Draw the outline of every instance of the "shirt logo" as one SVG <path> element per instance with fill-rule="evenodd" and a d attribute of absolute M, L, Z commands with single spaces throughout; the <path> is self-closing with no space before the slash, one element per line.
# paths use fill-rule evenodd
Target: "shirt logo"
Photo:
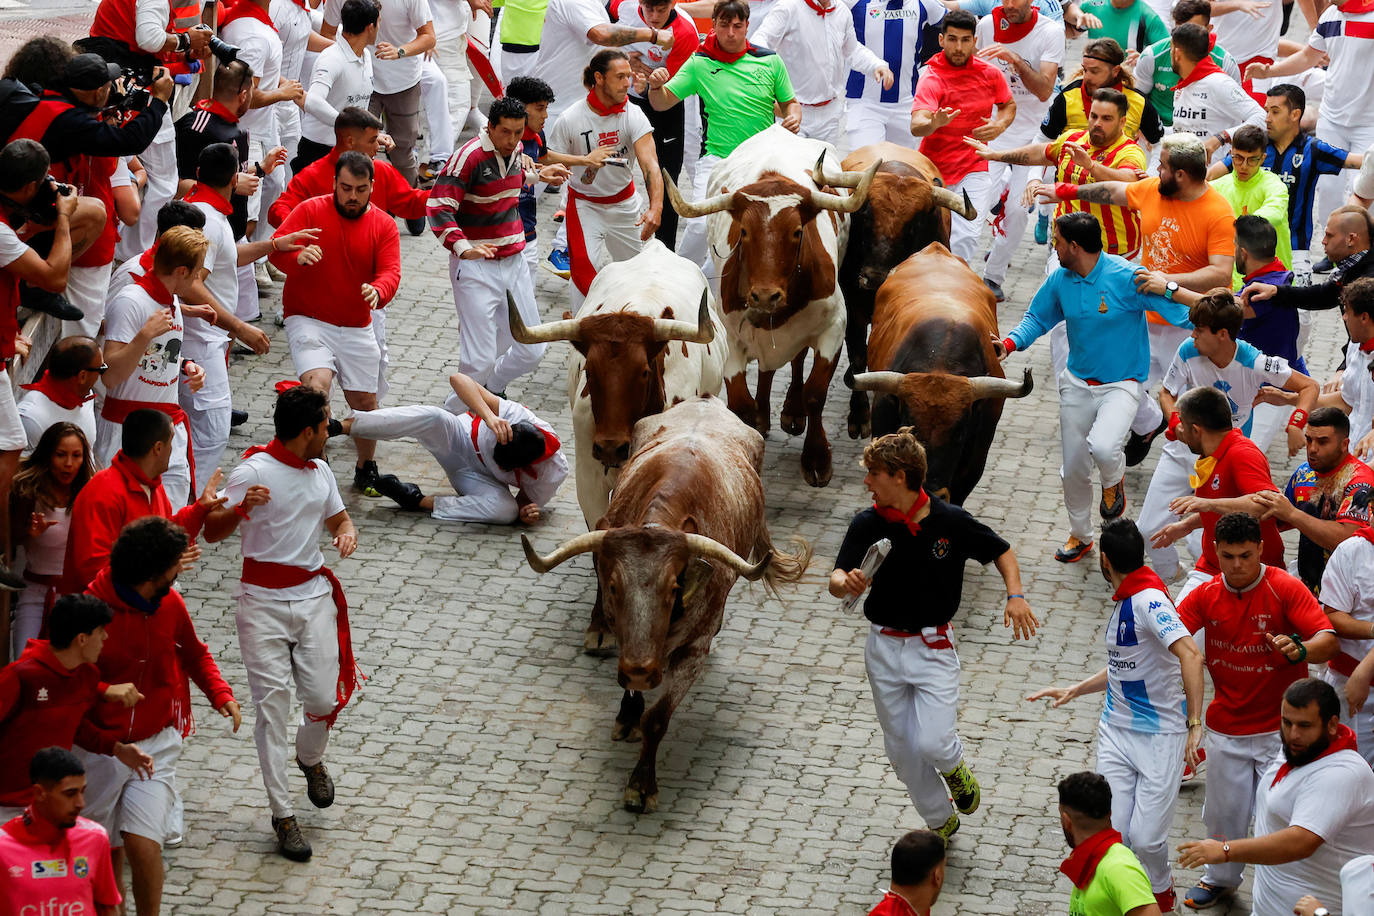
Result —
<path fill-rule="evenodd" d="M 1298 168 L 1302 166 L 1305 157 L 1300 153 L 1292 155 L 1292 165 L 1294 168 Z"/>
<path fill-rule="evenodd" d="M 34 860 L 31 865 L 31 878 L 35 879 L 50 878 L 67 878 L 67 863 L 63 858 L 53 860 Z"/>
<path fill-rule="evenodd" d="M 89 865 L 87 857 L 83 856 L 73 860 L 73 874 L 80 879 L 84 879 L 88 877 L 89 873 Z"/>
<path fill-rule="evenodd" d="M 1219 490 L 1221 482 L 1219 475 L 1212 478 L 1210 485 L 1211 489 L 1215 490 Z"/>
<path fill-rule="evenodd" d="M 47 701 L 49 697 L 47 688 L 43 687 L 44 688 L 39 688 L 37 695 L 37 701 Z"/>
<path fill-rule="evenodd" d="M 936 540 L 932 548 L 932 553 L 935 558 L 942 559 L 948 555 L 950 547 L 950 543 L 948 539 L 943 537 Z"/>
<path fill-rule="evenodd" d="M 883 15 L 883 11 L 876 7 L 872 7 L 869 11 L 869 17 L 873 19 L 878 19 Z"/>
<path fill-rule="evenodd" d="M 8 873 L 11 878 L 22 878 L 25 872 L 24 867 L 19 865 L 9 866 Z"/>

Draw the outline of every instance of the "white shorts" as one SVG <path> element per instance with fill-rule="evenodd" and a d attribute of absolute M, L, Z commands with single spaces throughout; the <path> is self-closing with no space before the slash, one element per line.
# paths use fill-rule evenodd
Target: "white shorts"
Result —
<path fill-rule="evenodd" d="M 303 316 L 290 316 L 284 320 L 295 371 L 299 377 L 314 369 L 328 369 L 336 375 L 342 390 L 376 394 L 381 355 L 376 335 L 371 327 L 342 327 Z"/>
<path fill-rule="evenodd" d="M 27 438 L 20 418 L 10 376 L 0 363 L 0 452 L 20 451 L 27 447 Z"/>
<path fill-rule="evenodd" d="M 124 846 L 123 834 L 127 833 L 155 841 L 160 845 L 168 834 L 168 828 L 176 797 L 176 766 L 182 747 L 182 736 L 176 728 L 168 726 L 147 740 L 137 742 L 137 746 L 154 759 L 154 775 L 145 780 L 112 756 L 95 754 L 78 747 L 72 749 L 85 765 L 87 778 L 86 805 L 82 815 L 101 824 L 107 831 L 112 849 Z"/>

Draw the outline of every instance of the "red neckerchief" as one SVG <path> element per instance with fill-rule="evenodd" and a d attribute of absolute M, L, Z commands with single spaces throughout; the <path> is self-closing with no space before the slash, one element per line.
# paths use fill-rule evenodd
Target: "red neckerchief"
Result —
<path fill-rule="evenodd" d="M 820 16 L 823 17 L 834 11 L 838 7 L 834 6 L 828 7 L 823 7 L 813 0 L 805 0 L 806 4 Z"/>
<path fill-rule="evenodd" d="M 1168 591 L 1167 587 L 1156 573 L 1146 565 L 1128 574 L 1112 597 L 1113 601 L 1120 601 L 1148 589 L 1156 589 L 1167 595 Z"/>
<path fill-rule="evenodd" d="M 1176 91 L 1198 81 L 1211 74 L 1223 72 L 1219 66 L 1213 61 L 1209 54 L 1196 64 L 1192 72 L 1185 78 L 1180 79 L 1175 88 Z"/>
<path fill-rule="evenodd" d="M 1358 345 L 1361 353 L 1374 353 L 1374 338 L 1372 338 Z"/>
<path fill-rule="evenodd" d="M 889 890 L 885 894 L 882 900 L 870 911 L 869 916 L 928 916 L 928 910 L 926 914 L 919 914 L 906 899 Z"/>
<path fill-rule="evenodd" d="M 994 41 L 1000 44 L 1016 42 L 1030 33 L 1038 21 L 1038 10 L 1032 7 L 1030 18 L 1024 23 L 1016 24 L 1007 20 L 1004 7 L 998 6 L 993 9 L 991 14 L 994 25 Z"/>
<path fill-rule="evenodd" d="M 221 31 L 232 22 L 244 18 L 256 19 L 269 27 L 275 32 L 277 31 L 268 11 L 259 6 L 252 0 L 239 0 L 230 6 L 224 18 L 219 22 L 218 26 Z"/>
<path fill-rule="evenodd" d="M 1287 271 L 1288 268 L 1276 257 L 1268 264 L 1260 268 L 1245 275 L 1243 279 L 1243 283 L 1248 283 L 1255 277 L 1266 273 Z"/>
<path fill-rule="evenodd" d="M 201 182 L 197 181 L 190 192 L 183 197 L 184 201 L 190 203 L 205 202 L 222 215 L 229 216 L 232 212 L 232 206 L 230 202 L 215 190 Z"/>
<path fill-rule="evenodd" d="M 518 482 L 522 474 L 537 480 L 539 475 L 534 465 L 542 463 L 554 455 L 562 445 L 553 432 L 536 426 L 544 438 L 544 452 L 527 466 L 513 470 Z M 485 460 L 482 456 L 478 443 L 478 434 L 483 422 L 480 417 L 473 415 L 473 422 L 471 428 L 471 439 L 474 451 L 485 466 Z"/>
<path fill-rule="evenodd" d="M 615 106 L 603 106 L 596 94 L 595 90 L 590 90 L 587 96 L 587 102 L 592 111 L 601 116 L 605 117 L 625 112 L 628 98 Z"/>
<path fill-rule="evenodd" d="M 69 410 L 74 409 L 95 398 L 95 394 L 91 393 L 83 397 L 75 393 L 69 388 L 51 376 L 50 371 L 46 371 L 36 382 L 20 386 L 25 389 L 43 394 L 60 407 Z"/>
<path fill-rule="evenodd" d="M 913 520 L 917 513 L 929 503 L 930 497 L 922 488 L 919 492 L 910 511 L 903 513 L 895 507 L 874 505 L 874 511 L 885 520 L 893 523 L 904 524 L 913 535 L 918 534 L 921 525 Z"/>
<path fill-rule="evenodd" d="M 1209 28 L 1209 38 L 1208 49 L 1209 55 L 1215 48 L 1217 41 L 1217 37 L 1214 31 L 1210 31 L 1210 25 Z"/>
<path fill-rule="evenodd" d="M 148 478 L 135 461 L 127 456 L 120 450 L 116 454 L 111 463 L 112 466 L 119 467 L 122 472 L 133 478 L 136 482 L 150 490 L 155 490 L 159 484 L 159 480 Z"/>
<path fill-rule="evenodd" d="M 1112 846 L 1122 842 L 1122 835 L 1114 829 L 1107 828 L 1079 843 L 1061 864 L 1059 870 L 1070 878 L 1076 888 L 1083 891 L 1090 884 L 1101 860 Z"/>
<path fill-rule="evenodd" d="M 1357 15 L 1372 12 L 1374 12 L 1374 0 L 1348 0 L 1345 3 L 1337 4 L 1337 7 L 1340 12 L 1347 15 Z"/>
<path fill-rule="evenodd" d="M 744 49 L 736 53 L 728 53 L 719 47 L 713 30 L 701 44 L 700 51 L 710 58 L 724 64 L 731 64 L 737 61 L 754 47 L 746 40 Z"/>
<path fill-rule="evenodd" d="M 1355 734 L 1347 725 L 1339 724 L 1336 736 L 1331 742 L 1327 749 L 1305 765 L 1309 764 L 1342 750 L 1357 750 L 1357 742 Z M 1293 765 L 1285 761 L 1278 770 L 1271 784 L 1271 788 L 1277 784 L 1294 769 Z"/>
<path fill-rule="evenodd" d="M 222 118 L 232 124 L 239 122 L 239 117 L 219 102 L 212 99 L 198 101 L 195 105 L 196 109 L 214 114 Z"/>
<path fill-rule="evenodd" d="M 143 252 L 139 257 L 138 264 L 139 270 L 144 274 L 150 273 L 158 246 L 159 242 L 155 241 L 151 247 Z"/>
<path fill-rule="evenodd" d="M 133 282 L 145 291 L 156 302 L 165 307 L 172 307 L 174 303 L 174 297 L 157 277 L 153 270 L 147 269 L 144 273 L 135 278 Z"/>
<path fill-rule="evenodd" d="M 66 830 L 36 816 L 32 805 L 29 805 L 20 816 L 13 819 L 4 825 L 3 830 L 20 843 L 31 846 L 41 845 L 49 847 L 55 847 L 66 839 Z"/>
<path fill-rule="evenodd" d="M 1362 538 L 1374 545 L 1374 529 L 1372 529 L 1366 525 L 1357 529 L 1354 536 Z"/>
<path fill-rule="evenodd" d="M 265 446 L 253 446 L 246 450 L 242 457 L 246 459 L 258 453 L 265 453 L 280 462 L 290 467 L 300 470 L 314 469 L 316 465 L 314 460 L 307 461 L 294 454 L 278 438 L 274 438 Z"/>

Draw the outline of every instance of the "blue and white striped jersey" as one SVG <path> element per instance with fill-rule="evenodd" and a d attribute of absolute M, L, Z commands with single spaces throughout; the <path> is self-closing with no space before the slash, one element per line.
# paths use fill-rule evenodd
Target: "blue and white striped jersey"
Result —
<path fill-rule="evenodd" d="M 859 42 L 885 61 L 896 77 L 891 89 L 886 89 L 870 75 L 851 70 L 846 87 L 847 98 L 910 106 L 918 77 L 923 28 L 942 20 L 947 9 L 937 0 L 858 0 L 851 6 L 856 35 Z"/>

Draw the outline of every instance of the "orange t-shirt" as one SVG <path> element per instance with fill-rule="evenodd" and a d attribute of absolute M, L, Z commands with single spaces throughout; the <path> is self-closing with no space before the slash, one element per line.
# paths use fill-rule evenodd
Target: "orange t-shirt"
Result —
<path fill-rule="evenodd" d="M 1169 274 L 1192 272 L 1207 267 L 1212 255 L 1234 255 L 1234 214 L 1228 201 L 1210 185 L 1201 197 L 1187 202 L 1161 196 L 1158 191 L 1159 179 L 1155 177 L 1128 184 L 1126 191 L 1128 207 L 1139 212 L 1142 243 L 1141 264 L 1148 270 L 1157 270 Z M 1151 323 L 1165 323 L 1157 314 L 1150 312 L 1146 314 Z"/>

